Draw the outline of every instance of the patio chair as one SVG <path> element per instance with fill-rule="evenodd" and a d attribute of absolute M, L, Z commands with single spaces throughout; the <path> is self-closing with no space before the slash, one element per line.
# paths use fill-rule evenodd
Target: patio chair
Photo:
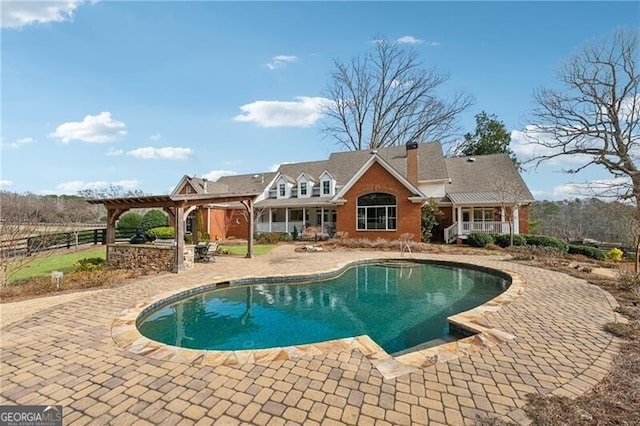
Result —
<path fill-rule="evenodd" d="M 198 243 L 194 248 L 194 261 L 199 262 L 208 262 L 215 261 L 213 254 L 217 249 L 217 242 L 213 247 L 212 251 L 212 243 Z"/>

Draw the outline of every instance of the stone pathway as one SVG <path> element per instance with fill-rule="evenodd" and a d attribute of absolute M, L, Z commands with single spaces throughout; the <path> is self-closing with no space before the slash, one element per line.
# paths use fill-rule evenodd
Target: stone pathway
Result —
<path fill-rule="evenodd" d="M 223 425 L 346 424 L 370 425 L 449 424 L 473 424 L 478 416 L 499 415 L 521 424 L 529 423 L 522 410 L 528 393 L 576 396 L 586 392 L 606 375 L 621 343 L 602 329 L 604 323 L 616 320 L 615 299 L 597 287 L 570 276 L 501 260 L 498 256 L 455 256 L 416 254 L 407 257 L 459 261 L 516 272 L 527 282 L 521 297 L 484 318 L 484 324 L 517 336 L 513 340 L 388 380 L 357 350 L 233 367 L 225 366 L 194 366 L 184 363 L 156 360 L 124 350 L 112 342 L 111 322 L 125 309 L 164 292 L 207 284 L 220 279 L 326 272 L 343 266 L 351 261 L 379 257 L 400 257 L 399 253 L 354 251 L 296 253 L 290 245 L 281 246 L 270 254 L 253 259 L 218 257 L 213 264 L 197 264 L 195 269 L 179 275 L 168 274 L 139 279 L 123 287 L 89 293 L 41 311 L 2 328 L 0 347 L 0 404 L 62 404 L 65 424 L 219 424 Z"/>

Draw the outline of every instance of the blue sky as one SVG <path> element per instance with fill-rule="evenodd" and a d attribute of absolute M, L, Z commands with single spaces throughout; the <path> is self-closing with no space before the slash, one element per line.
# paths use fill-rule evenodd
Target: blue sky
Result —
<path fill-rule="evenodd" d="M 475 97 L 475 105 L 459 119 L 464 132 L 475 130 L 474 115 L 483 110 L 497 115 L 513 133 L 513 149 L 522 157 L 527 149 L 519 144 L 518 132 L 527 125 L 535 88 L 556 85 L 554 71 L 586 41 L 609 34 L 615 28 L 640 24 L 640 2 L 162 2 L 2 1 L 1 41 L 1 189 L 19 192 L 75 194 L 78 190 L 112 183 L 154 194 L 168 193 L 185 173 L 215 179 L 221 175 L 270 171 L 280 163 L 319 160 L 342 148 L 320 133 L 321 116 L 317 110 L 336 58 L 344 61 L 371 49 L 371 40 L 382 35 L 416 49 L 425 66 L 434 66 L 451 74 L 441 96 L 463 90 Z M 607 173 L 593 169 L 573 177 L 558 172 L 563 165 L 556 162 L 524 173 L 525 180 L 538 199 L 561 199 L 575 196 L 570 183 L 607 178 Z"/>

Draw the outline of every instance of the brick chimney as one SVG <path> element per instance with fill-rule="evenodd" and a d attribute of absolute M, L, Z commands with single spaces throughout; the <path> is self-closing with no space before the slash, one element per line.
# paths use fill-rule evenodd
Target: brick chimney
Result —
<path fill-rule="evenodd" d="M 406 145 L 406 163 L 407 173 L 406 177 L 413 185 L 418 186 L 418 142 L 408 142 Z"/>

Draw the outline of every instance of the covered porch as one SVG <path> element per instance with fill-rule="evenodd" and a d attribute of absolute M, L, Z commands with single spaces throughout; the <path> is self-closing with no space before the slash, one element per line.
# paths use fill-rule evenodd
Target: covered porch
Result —
<path fill-rule="evenodd" d="M 259 233 L 270 232 L 285 232 L 291 234 L 294 232 L 294 227 L 301 235 L 306 229 L 313 228 L 318 229 L 320 233 L 330 235 L 335 232 L 336 212 L 334 206 L 304 206 L 300 207 L 256 207 L 255 231 Z"/>
<path fill-rule="evenodd" d="M 451 243 L 461 239 L 465 239 L 469 234 L 474 233 L 508 234 L 513 231 L 514 234 L 519 234 L 519 225 L 518 208 L 511 209 L 510 207 L 492 205 L 472 206 L 452 205 L 452 211 L 453 223 L 444 230 L 444 242 Z"/>

